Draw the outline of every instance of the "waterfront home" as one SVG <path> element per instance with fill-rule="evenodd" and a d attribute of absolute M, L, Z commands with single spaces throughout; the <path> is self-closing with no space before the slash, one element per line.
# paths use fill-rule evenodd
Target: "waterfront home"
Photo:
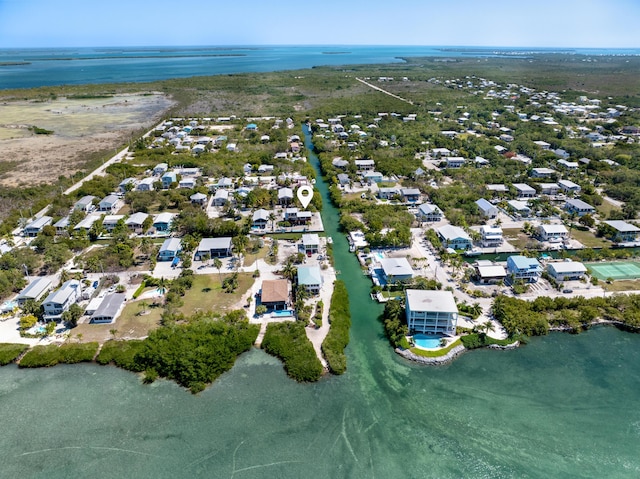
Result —
<path fill-rule="evenodd" d="M 265 280 L 262 282 L 262 286 L 260 294 L 260 304 L 264 305 L 269 310 L 286 310 L 290 303 L 290 284 L 288 280 L 284 279 L 279 279 L 277 280 Z"/>
<path fill-rule="evenodd" d="M 98 211 L 112 213 L 117 211 L 118 201 L 118 197 L 112 194 L 107 196 L 99 202 L 98 207 Z"/>
<path fill-rule="evenodd" d="M 625 221 L 619 220 L 612 220 L 603 222 L 612 229 L 611 240 L 616 243 L 627 243 L 636 242 L 640 234 L 640 228 Z"/>
<path fill-rule="evenodd" d="M 402 257 L 400 258 L 384 258 L 379 261 L 383 272 L 385 282 L 388 283 L 404 282 L 409 281 L 413 278 L 414 271 L 406 258 Z"/>
<path fill-rule="evenodd" d="M 141 212 L 136 212 L 128 217 L 125 221 L 125 225 L 129 228 L 128 229 L 137 234 L 144 233 L 144 224 L 149 216 L 147 213 Z"/>
<path fill-rule="evenodd" d="M 167 237 L 160 248 L 158 255 L 158 261 L 171 261 L 176 258 L 182 249 L 181 242 L 180 238 L 168 238 Z"/>
<path fill-rule="evenodd" d="M 532 198 L 536 196 L 536 190 L 532 187 L 526 184 L 522 183 L 514 183 L 513 186 L 516 191 L 517 198 Z"/>
<path fill-rule="evenodd" d="M 569 180 L 563 180 L 558 180 L 558 184 L 562 191 L 566 193 L 578 193 L 581 191 L 581 187 L 577 184 Z"/>
<path fill-rule="evenodd" d="M 542 268 L 540 264 L 536 259 L 518 255 L 516 255 L 507 257 L 507 273 L 515 280 L 523 280 L 527 282 L 533 282 L 537 281 L 541 274 Z"/>
<path fill-rule="evenodd" d="M 579 217 L 589 214 L 594 214 L 596 211 L 594 207 L 583 201 L 579 199 L 570 199 L 566 201 L 564 209 L 568 211 L 571 214 L 576 213 Z"/>
<path fill-rule="evenodd" d="M 499 226 L 484 225 L 480 227 L 481 243 L 483 247 L 498 247 L 502 245 L 503 241 L 503 232 L 501 227 Z"/>
<path fill-rule="evenodd" d="M 332 160 L 332 165 L 338 168 L 345 170 L 349 167 L 349 162 L 340 157 L 337 157 Z"/>
<path fill-rule="evenodd" d="M 24 227 L 23 232 L 24 236 L 29 237 L 34 237 L 38 235 L 42 230 L 46 226 L 51 225 L 53 218 L 49 216 L 43 216 L 31 222 Z"/>
<path fill-rule="evenodd" d="M 294 196 L 292 188 L 284 187 L 278 190 L 278 203 L 282 205 L 286 205 L 291 203 L 293 200 Z"/>
<path fill-rule="evenodd" d="M 344 173 L 341 173 L 337 175 L 337 177 L 338 183 L 343 186 L 351 184 L 350 183 L 350 178 L 348 174 Z"/>
<path fill-rule="evenodd" d="M 52 284 L 50 279 L 46 277 L 39 277 L 35 279 L 20 292 L 15 301 L 21 306 L 28 300 L 39 301 L 50 288 L 51 288 Z"/>
<path fill-rule="evenodd" d="M 308 255 L 318 253 L 319 249 L 320 242 L 318 234 L 312 233 L 302 234 L 302 241 L 301 243 L 303 252 Z"/>
<path fill-rule="evenodd" d="M 207 203 L 208 197 L 207 195 L 203 193 L 197 192 L 190 196 L 189 198 L 192 204 L 198 206 L 204 207 Z M 225 190 L 219 190 L 217 191 L 222 191 L 228 195 L 228 192 Z"/>
<path fill-rule="evenodd" d="M 433 222 L 437 222 L 441 221 L 443 217 L 443 212 L 437 205 L 425 203 L 419 206 L 416 214 L 416 218 L 420 221 Z"/>
<path fill-rule="evenodd" d="M 384 187 L 378 189 L 378 198 L 382 199 L 387 200 L 393 199 L 395 196 L 399 196 L 400 194 L 400 190 L 396 187 Z"/>
<path fill-rule="evenodd" d="M 411 203 L 417 203 L 420 199 L 420 190 L 416 188 L 401 188 L 400 193 L 404 202 Z"/>
<path fill-rule="evenodd" d="M 45 299 L 42 304 L 44 312 L 43 318 L 47 321 L 52 320 L 59 320 L 64 312 L 81 297 L 81 283 L 77 280 L 68 280 L 58 289 L 50 293 Z"/>
<path fill-rule="evenodd" d="M 453 294 L 449 291 L 419 290 L 408 289 L 405 293 L 406 295 L 406 317 L 408 328 L 411 333 L 420 333 L 436 335 L 440 334 L 450 336 L 456 335 L 456 327 L 458 316 L 458 311 Z"/>
<path fill-rule="evenodd" d="M 301 211 L 296 207 L 292 207 L 284 209 L 284 221 L 288 222 L 292 225 L 298 225 L 309 224 L 311 221 L 312 213 L 307 211 Z"/>
<path fill-rule="evenodd" d="M 552 262 L 547 265 L 547 271 L 556 281 L 579 280 L 583 278 L 587 272 L 587 268 L 582 263 L 574 261 L 562 261 L 560 262 Z"/>
<path fill-rule="evenodd" d="M 297 269 L 297 281 L 298 285 L 304 287 L 307 292 L 315 295 L 319 294 L 323 281 L 321 271 L 319 266 L 299 266 Z"/>
<path fill-rule="evenodd" d="M 510 210 L 511 210 L 518 215 L 522 217 L 529 217 L 531 213 L 531 210 L 527 204 L 521 201 L 515 200 L 508 200 L 507 204 Z"/>
<path fill-rule="evenodd" d="M 498 214 L 498 208 L 485 199 L 481 198 L 475 202 L 479 209 L 481 214 L 487 219 L 491 219 L 495 218 Z"/>
<path fill-rule="evenodd" d="M 165 174 L 167 172 L 168 168 L 168 164 L 166 163 L 159 163 L 154 167 L 153 172 L 154 176 L 161 176 Z"/>
<path fill-rule="evenodd" d="M 548 178 L 556 174 L 556 171 L 552 169 L 548 168 L 532 168 L 530 175 L 533 178 Z"/>
<path fill-rule="evenodd" d="M 154 220 L 153 226 L 157 232 L 169 232 L 174 216 L 174 214 L 165 212 L 157 215 Z"/>
<path fill-rule="evenodd" d="M 270 212 L 262 208 L 257 210 L 253 213 L 252 220 L 252 227 L 262 229 L 266 228 L 269 218 Z"/>
<path fill-rule="evenodd" d="M 382 173 L 375 171 L 367 171 L 364 175 L 364 181 L 370 184 L 373 182 L 378 183 L 382 182 L 384 179 Z"/>
<path fill-rule="evenodd" d="M 451 225 L 444 225 L 436 230 L 444 248 L 451 248 L 457 250 L 467 250 L 472 248 L 472 241 L 470 237 L 462 228 Z"/>
<path fill-rule="evenodd" d="M 93 209 L 93 201 L 97 198 L 91 195 L 87 195 L 78 200 L 74 205 L 74 210 L 80 210 L 87 213 Z"/>
<path fill-rule="evenodd" d="M 540 194 L 545 195 L 555 195 L 559 192 L 560 186 L 556 183 L 540 183 L 537 185 L 540 189 Z"/>
<path fill-rule="evenodd" d="M 157 180 L 158 182 L 157 178 L 151 177 L 147 178 L 145 178 L 141 180 L 140 181 L 136 187 L 136 191 L 153 191 L 154 189 L 153 185 Z"/>
<path fill-rule="evenodd" d="M 232 245 L 231 237 L 221 237 L 219 238 L 203 238 L 200 242 L 196 250 L 194 257 L 197 260 L 202 260 L 203 257 L 208 256 L 209 258 L 220 257 L 227 257 L 231 255 Z"/>
<path fill-rule="evenodd" d="M 175 172 L 171 171 L 172 172 L 167 172 L 162 175 L 161 179 L 163 188 L 166 189 L 170 188 L 170 187 L 173 183 L 177 183 L 177 176 Z"/>
<path fill-rule="evenodd" d="M 501 282 L 506 278 L 507 274 L 503 266 L 487 260 L 480 260 L 475 263 L 476 277 L 477 281 L 481 284 L 497 284 Z"/>
<path fill-rule="evenodd" d="M 542 224 L 537 227 L 537 235 L 542 241 L 547 241 L 555 239 L 563 239 L 568 238 L 569 234 L 565 226 L 561 224 Z"/>
<path fill-rule="evenodd" d="M 104 297 L 104 298 L 100 304 L 91 316 L 90 321 L 91 323 L 100 324 L 106 324 L 114 322 L 122 309 L 125 301 L 125 293 L 113 293 Z"/>

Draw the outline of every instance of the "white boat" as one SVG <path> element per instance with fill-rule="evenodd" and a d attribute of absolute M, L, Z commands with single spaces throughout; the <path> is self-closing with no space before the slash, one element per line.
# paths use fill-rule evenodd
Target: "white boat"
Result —
<path fill-rule="evenodd" d="M 482 250 L 475 248 L 466 251 L 462 254 L 466 257 L 473 257 L 478 256 L 482 254 Z"/>

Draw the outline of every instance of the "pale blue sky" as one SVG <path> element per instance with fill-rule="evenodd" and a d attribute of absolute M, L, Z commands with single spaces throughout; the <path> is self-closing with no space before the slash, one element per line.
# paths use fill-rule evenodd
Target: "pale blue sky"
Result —
<path fill-rule="evenodd" d="M 209 45 L 324 44 L 529 46 L 536 47 L 640 47 L 640 0 L 532 0 L 528 1 L 428 0 L 326 0 L 298 1 L 230 0 L 183 2 L 172 0 L 143 1 L 139 0 L 0 0 L 0 47 L 126 46 L 163 45 Z"/>

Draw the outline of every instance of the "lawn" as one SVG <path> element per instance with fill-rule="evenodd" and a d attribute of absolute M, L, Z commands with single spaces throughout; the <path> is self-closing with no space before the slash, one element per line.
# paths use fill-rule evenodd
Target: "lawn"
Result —
<path fill-rule="evenodd" d="M 602 247 L 609 246 L 612 244 L 605 239 L 596 237 L 592 232 L 588 231 L 583 231 L 576 228 L 573 228 L 571 232 L 571 237 L 581 243 L 586 247 L 593 247 L 597 248 Z"/>
<path fill-rule="evenodd" d="M 604 281 L 599 281 L 598 285 L 602 286 L 605 291 L 610 292 L 636 291 L 640 290 L 640 280 L 636 279 L 637 280 L 616 280 L 609 284 Z"/>
<path fill-rule="evenodd" d="M 619 208 L 611 203 L 605 199 L 604 199 L 601 205 L 598 205 L 596 208 L 598 212 L 602 218 L 609 218 L 612 211 L 620 211 L 620 208 Z"/>
<path fill-rule="evenodd" d="M 250 273 L 240 273 L 238 276 L 238 289 L 233 293 L 226 293 L 222 291 L 220 278 L 217 273 L 209 275 L 194 275 L 194 279 L 192 287 L 186 293 L 182 299 L 185 304 L 178 310 L 186 315 L 190 315 L 198 311 L 203 310 L 227 311 L 232 309 L 242 298 L 246 297 L 247 292 L 253 284 L 255 280 Z M 222 274 L 222 278 L 230 276 L 230 274 Z"/>
<path fill-rule="evenodd" d="M 533 242 L 538 242 L 522 232 L 522 230 L 518 228 L 503 228 L 503 234 L 504 238 L 511 244 L 518 249 L 522 250 L 527 249 L 527 245 Z"/>
<path fill-rule="evenodd" d="M 244 259 L 243 264 L 244 267 L 250 267 L 259 259 L 265 260 L 266 257 L 269 251 L 269 247 L 264 246 L 256 253 L 252 254 L 248 253 L 244 255 Z"/>
<path fill-rule="evenodd" d="M 458 339 L 455 341 L 446 348 L 432 351 L 430 351 L 418 348 L 411 348 L 410 351 L 415 354 L 419 356 L 426 357 L 437 357 L 444 356 L 450 352 L 454 348 L 462 344 L 463 343 Z"/>

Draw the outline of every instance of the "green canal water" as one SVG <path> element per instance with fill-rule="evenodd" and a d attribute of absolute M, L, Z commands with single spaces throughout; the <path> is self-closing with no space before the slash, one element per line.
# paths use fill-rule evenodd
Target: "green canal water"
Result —
<path fill-rule="evenodd" d="M 232 370 L 196 397 L 170 382 L 160 381 L 145 387 L 134 374 L 114 368 L 94 365 L 63 366 L 37 370 L 19 370 L 14 366 L 0 368 L 0 478 L 25 478 L 383 478 L 640 478 L 640 336 L 601 327 L 577 336 L 553 334 L 512 352 L 478 351 L 464 355 L 448 366 L 433 368 L 409 364 L 391 352 L 376 318 L 381 308 L 369 300 L 369 284 L 348 249 L 346 240 L 337 233 L 338 213 L 330 206 L 325 185 L 317 182 L 325 202 L 323 216 L 326 229 L 334 239 L 335 262 L 350 291 L 353 321 L 347 374 L 340 377 L 328 377 L 315 384 L 298 384 L 287 378 L 279 362 L 256 349 L 242 356 Z"/>

